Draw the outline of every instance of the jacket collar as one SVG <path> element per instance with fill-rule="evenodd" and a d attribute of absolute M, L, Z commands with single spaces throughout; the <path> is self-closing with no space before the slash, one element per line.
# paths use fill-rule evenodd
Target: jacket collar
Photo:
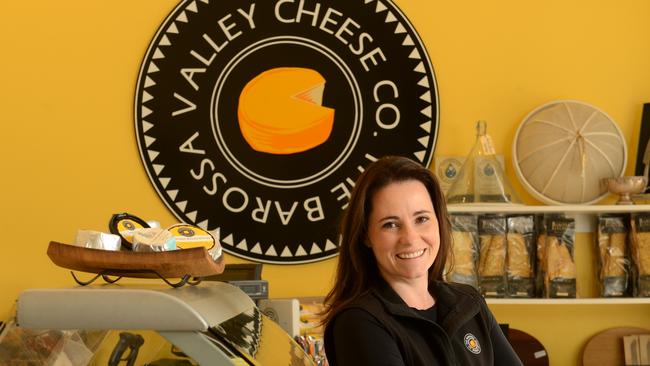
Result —
<path fill-rule="evenodd" d="M 468 286 L 461 285 L 439 281 L 432 281 L 429 285 L 429 290 L 436 300 L 438 319 L 438 324 L 449 334 L 454 333 L 459 327 L 477 314 L 480 310 L 481 297 L 479 293 Z M 388 312 L 396 316 L 419 317 L 384 280 L 382 281 L 371 291 L 382 303 Z"/>
<path fill-rule="evenodd" d="M 450 334 L 454 333 L 460 326 L 479 313 L 483 299 L 481 295 L 475 289 L 468 285 L 464 285 L 436 281 L 431 283 L 429 289 L 434 295 L 438 309 L 438 323 Z"/>

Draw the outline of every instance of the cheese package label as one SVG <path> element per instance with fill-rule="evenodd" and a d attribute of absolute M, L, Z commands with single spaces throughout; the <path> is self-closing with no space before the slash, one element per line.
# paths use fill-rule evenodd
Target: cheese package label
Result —
<path fill-rule="evenodd" d="M 112 215 L 109 225 L 109 229 L 112 234 L 121 236 L 123 249 L 132 250 L 133 235 L 135 230 L 149 227 L 148 223 L 138 217 L 125 212 Z"/>
<path fill-rule="evenodd" d="M 203 247 L 207 249 L 210 249 L 215 246 L 215 238 L 208 232 L 196 226 L 185 224 L 178 224 L 167 229 L 175 239 L 177 248 L 181 249 L 185 249 L 199 247 Z"/>
<path fill-rule="evenodd" d="M 145 227 L 138 223 L 129 219 L 119 220 L 118 224 L 119 232 L 122 237 L 129 242 L 132 242 L 133 236 L 136 229 L 140 229 Z"/>

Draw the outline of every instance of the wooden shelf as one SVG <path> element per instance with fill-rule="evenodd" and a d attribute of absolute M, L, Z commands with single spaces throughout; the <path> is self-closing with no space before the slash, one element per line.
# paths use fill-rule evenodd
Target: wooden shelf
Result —
<path fill-rule="evenodd" d="M 489 298 L 485 301 L 490 305 L 571 305 L 617 305 L 626 304 L 630 305 L 637 304 L 650 304 L 650 298 L 578 298 L 564 299 L 538 298 L 516 299 L 511 298 L 505 299 Z"/>
<path fill-rule="evenodd" d="M 632 212 L 643 212 L 650 211 L 650 205 L 559 205 L 555 206 L 537 205 L 523 205 L 501 204 L 448 204 L 448 212 L 455 213 L 465 212 L 470 213 L 586 213 L 590 214 L 607 213 Z"/>

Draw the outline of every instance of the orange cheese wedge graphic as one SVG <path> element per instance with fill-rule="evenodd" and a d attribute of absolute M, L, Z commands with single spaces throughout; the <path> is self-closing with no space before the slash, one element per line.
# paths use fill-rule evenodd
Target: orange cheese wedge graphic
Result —
<path fill-rule="evenodd" d="M 318 146 L 327 141 L 332 131 L 334 118 L 334 109 L 321 106 L 325 80 L 317 71 L 311 69 L 286 67 L 270 69 L 260 74 L 247 83 L 239 96 L 238 115 L 239 126 L 245 140 L 256 151 L 273 154 L 284 155 L 302 152 Z"/>

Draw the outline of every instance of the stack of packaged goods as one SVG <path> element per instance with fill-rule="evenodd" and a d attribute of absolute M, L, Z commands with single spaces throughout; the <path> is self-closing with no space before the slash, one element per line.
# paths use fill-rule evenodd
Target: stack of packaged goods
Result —
<path fill-rule="evenodd" d="M 543 297 L 558 298 L 576 298 L 576 269 L 574 252 L 575 234 L 575 220 L 571 218 L 551 216 L 544 219 L 545 225 L 545 240 L 544 247 L 542 251 L 543 259 L 542 263 L 543 279 L 543 288 L 542 293 Z"/>
<path fill-rule="evenodd" d="M 632 268 L 633 274 L 632 278 L 633 282 L 633 295 L 640 297 L 650 297 L 650 213 L 634 213 L 631 218 L 631 239 L 629 242 L 633 265 Z"/>
<path fill-rule="evenodd" d="M 574 255 L 575 220 L 556 215 L 515 214 L 511 215 L 499 214 L 453 214 L 449 217 L 452 224 L 452 253 L 445 267 L 445 277 L 447 281 L 469 284 L 478 289 L 485 297 L 510 298 L 555 297 L 576 297 L 576 275 Z"/>
<path fill-rule="evenodd" d="M 630 277 L 630 263 L 627 246 L 627 240 L 629 232 L 628 215 L 614 214 L 609 215 L 605 214 L 598 217 L 598 228 L 596 240 L 598 267 L 598 279 L 600 291 L 600 295 L 604 297 L 619 297 L 624 296 L 628 293 L 628 289 Z"/>
<path fill-rule="evenodd" d="M 629 214 L 603 214 L 598 217 L 598 230 L 596 238 L 596 244 L 598 264 L 598 279 L 601 297 L 650 297 L 650 213 L 646 212 Z"/>
<path fill-rule="evenodd" d="M 506 263 L 507 248 L 506 243 L 506 217 L 503 215 L 481 215 L 478 219 L 479 249 L 479 263 L 478 267 L 479 281 L 479 288 L 482 294 L 487 297 L 505 297 L 507 290 Z"/>
<path fill-rule="evenodd" d="M 467 214 L 454 214 L 450 216 L 452 227 L 452 238 L 451 253 L 445 267 L 445 275 L 447 280 L 451 282 L 462 283 L 478 288 L 478 275 L 476 265 L 478 257 L 477 221 L 475 215 Z"/>
<path fill-rule="evenodd" d="M 535 219 L 533 214 L 524 214 L 522 215 L 513 215 L 507 217 L 507 256 L 506 269 L 508 288 L 507 297 L 523 297 L 525 298 L 534 297 L 534 276 L 535 254 Z"/>

